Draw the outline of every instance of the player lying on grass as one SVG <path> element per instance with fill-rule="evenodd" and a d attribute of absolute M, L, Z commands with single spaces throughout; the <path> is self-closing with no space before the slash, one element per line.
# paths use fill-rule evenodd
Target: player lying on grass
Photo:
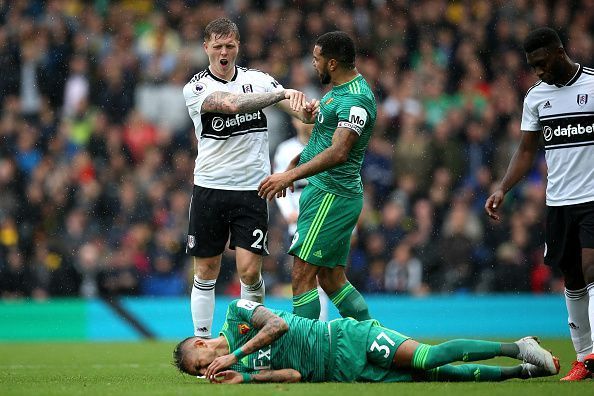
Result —
<path fill-rule="evenodd" d="M 356 321 L 352 319 L 339 319 L 328 322 L 306 319 L 284 311 L 270 310 L 255 302 L 239 299 L 231 302 L 228 308 L 226 320 L 218 338 L 210 339 L 190 337 L 180 342 L 174 349 L 174 364 L 181 371 L 194 376 L 204 376 L 214 383 L 276 382 L 354 382 L 445 381 L 498 381 L 514 378 L 523 379 L 554 375 L 559 372 L 559 360 L 540 346 L 535 337 L 526 337 L 512 343 L 505 343 L 475 340 L 453 340 L 435 346 L 419 343 L 395 331 L 382 327 L 377 320 Z M 474 361 L 492 358 L 498 356 L 504 356 L 522 360 L 521 364 L 510 367 L 503 367 L 475 364 L 449 365 L 457 361 Z"/>

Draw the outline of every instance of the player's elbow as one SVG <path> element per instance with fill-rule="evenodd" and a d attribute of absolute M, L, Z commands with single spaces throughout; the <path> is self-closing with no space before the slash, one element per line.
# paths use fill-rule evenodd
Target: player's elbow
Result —
<path fill-rule="evenodd" d="M 348 152 L 345 150 L 341 149 L 337 149 L 334 153 L 333 158 L 335 165 L 340 165 L 348 161 Z"/>
<path fill-rule="evenodd" d="M 286 333 L 289 329 L 288 323 L 283 319 L 279 317 L 278 318 L 278 325 L 279 333 L 282 334 Z"/>
<path fill-rule="evenodd" d="M 300 382 L 302 377 L 300 372 L 295 370 L 293 370 L 292 374 L 289 378 L 287 382 L 291 383 L 295 383 Z"/>

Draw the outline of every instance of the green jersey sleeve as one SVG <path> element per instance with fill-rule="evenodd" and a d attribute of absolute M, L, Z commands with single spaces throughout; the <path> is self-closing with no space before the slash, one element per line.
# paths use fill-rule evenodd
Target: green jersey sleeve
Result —
<path fill-rule="evenodd" d="M 230 321 L 239 322 L 244 322 L 251 323 L 251 319 L 255 309 L 262 304 L 244 299 L 236 299 L 231 302 L 227 310 L 226 323 Z"/>
<path fill-rule="evenodd" d="M 338 121 L 338 127 L 347 128 L 352 130 L 361 136 L 367 125 L 372 122 L 372 116 L 368 110 L 366 109 L 367 101 L 365 97 L 361 95 L 352 95 L 346 100 L 340 101 L 336 109 Z"/>

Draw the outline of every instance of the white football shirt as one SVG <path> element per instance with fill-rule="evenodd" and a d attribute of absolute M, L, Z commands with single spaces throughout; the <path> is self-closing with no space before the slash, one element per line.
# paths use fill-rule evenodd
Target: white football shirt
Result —
<path fill-rule="evenodd" d="M 290 163 L 296 156 L 302 152 L 305 146 L 297 136 L 284 141 L 278 145 L 274 158 L 274 172 L 278 173 L 283 172 L 287 169 Z M 299 213 L 299 202 L 302 190 L 308 183 L 307 179 L 300 179 L 294 182 L 294 192 L 292 193 L 288 189 L 286 197 L 276 198 L 276 203 L 286 221 L 292 213 Z M 295 233 L 297 226 L 294 221 L 288 224 L 288 232 L 292 235 Z"/>
<path fill-rule="evenodd" d="M 184 86 L 183 91 L 189 114 L 193 121 L 198 142 L 198 151 L 194 171 L 194 184 L 202 187 L 227 190 L 257 190 L 260 182 L 270 174 L 269 146 L 266 116 L 261 110 L 247 114 L 235 114 L 205 113 L 201 110 L 203 102 L 211 93 L 219 91 L 234 93 L 260 93 L 277 91 L 284 89 L 273 77 L 261 71 L 236 66 L 234 77 L 229 81 L 218 78 L 207 69 L 197 74 Z"/>
<path fill-rule="evenodd" d="M 594 69 L 580 66 L 576 74 L 565 86 L 549 85 L 540 81 L 529 89 L 524 100 L 521 128 L 525 133 L 543 132 L 545 155 L 548 170 L 546 197 L 546 205 L 551 206 L 573 205 L 586 202 L 594 201 Z"/>

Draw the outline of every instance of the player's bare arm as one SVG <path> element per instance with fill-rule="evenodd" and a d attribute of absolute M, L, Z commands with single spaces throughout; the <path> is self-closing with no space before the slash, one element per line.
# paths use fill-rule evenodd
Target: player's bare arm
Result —
<path fill-rule="evenodd" d="M 271 344 L 289 330 L 288 325 L 285 320 L 276 315 L 266 308 L 262 306 L 257 306 L 254 311 L 251 322 L 255 328 L 260 329 L 256 336 L 247 342 L 241 348 L 242 355 L 248 355 L 262 348 Z M 217 373 L 229 367 L 238 361 L 238 357 L 235 354 L 231 353 L 226 355 L 216 358 L 208 367 L 205 373 L 206 378 L 211 379 Z"/>
<path fill-rule="evenodd" d="M 263 370 L 258 373 L 249 374 L 245 374 L 230 370 L 221 372 L 212 378 L 211 381 L 213 383 L 234 384 L 246 382 L 245 376 L 247 376 L 247 382 L 274 383 L 291 383 L 300 382 L 301 378 L 301 374 L 297 370 L 291 369 L 283 369 L 279 370 Z"/>
<path fill-rule="evenodd" d="M 498 221 L 500 217 L 497 213 L 498 209 L 502 202 L 506 193 L 529 171 L 533 163 L 538 148 L 539 140 L 539 133 L 533 132 L 522 132 L 522 135 L 519 147 L 514 154 L 503 179 L 496 191 L 488 198 L 485 204 L 485 209 L 488 215 Z"/>
<path fill-rule="evenodd" d="M 215 112 L 226 114 L 234 114 L 249 113 L 257 111 L 276 103 L 287 98 L 288 106 L 295 111 L 299 111 L 304 108 L 306 103 L 304 94 L 299 91 L 288 89 L 276 92 L 258 93 L 248 93 L 238 94 L 221 91 L 211 93 L 204 101 L 202 105 L 202 113 Z"/>
<path fill-rule="evenodd" d="M 317 114 L 319 110 L 319 100 L 313 99 L 306 102 L 305 106 L 300 110 L 296 111 L 291 108 L 289 100 L 282 100 L 275 105 L 291 116 L 302 121 L 303 123 L 308 124 L 314 124 Z"/>
<path fill-rule="evenodd" d="M 289 164 L 285 170 L 285 172 L 294 168 L 298 165 L 299 161 L 300 161 L 301 153 L 300 153 L 292 159 Z M 292 193 L 295 191 L 294 184 L 292 181 L 287 187 Z M 282 197 L 286 196 L 286 189 L 283 189 L 282 191 L 277 194 L 277 198 L 280 195 Z"/>
<path fill-rule="evenodd" d="M 281 173 L 276 173 L 267 177 L 260 183 L 259 190 L 259 197 L 271 200 L 276 196 L 280 197 L 286 195 L 286 188 L 291 186 L 294 181 L 311 176 L 346 162 L 349 154 L 352 148 L 359 137 L 357 133 L 350 129 L 339 127 L 334 133 L 331 146 L 317 155 L 309 161 L 294 168 Z"/>

